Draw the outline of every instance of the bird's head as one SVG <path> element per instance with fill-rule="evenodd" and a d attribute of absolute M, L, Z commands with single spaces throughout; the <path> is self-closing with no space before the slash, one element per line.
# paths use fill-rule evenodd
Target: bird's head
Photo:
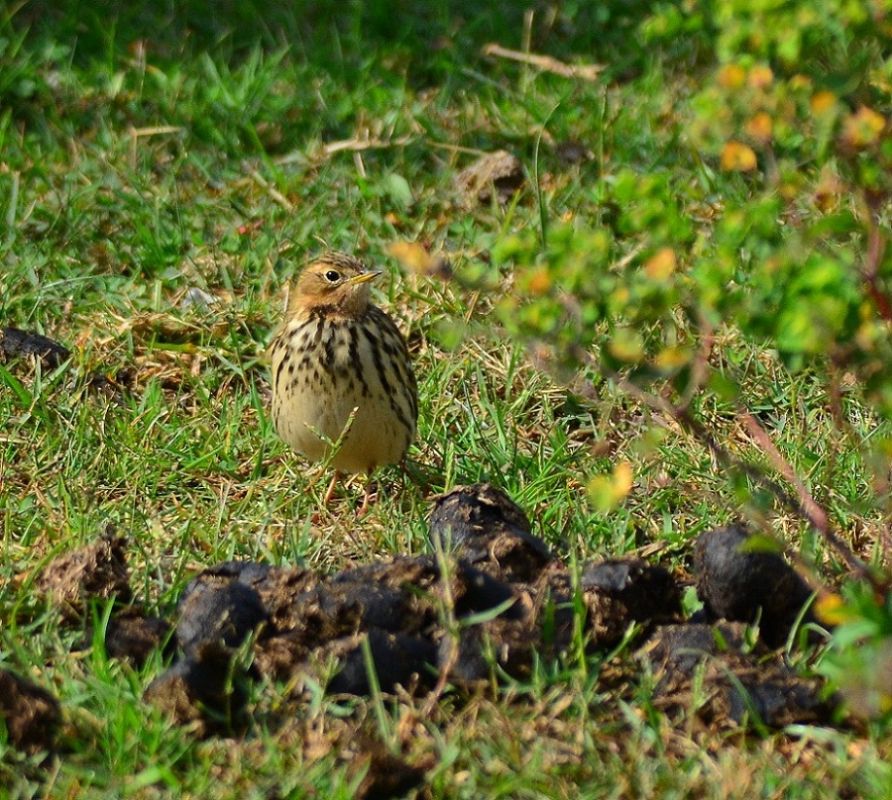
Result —
<path fill-rule="evenodd" d="M 369 305 L 370 289 L 369 282 L 380 275 L 380 271 L 369 270 L 360 260 L 342 253 L 330 252 L 318 257 L 302 270 L 291 292 L 288 305 L 289 314 L 305 312 L 321 307 L 330 307 L 340 313 L 350 316 L 362 314 Z"/>

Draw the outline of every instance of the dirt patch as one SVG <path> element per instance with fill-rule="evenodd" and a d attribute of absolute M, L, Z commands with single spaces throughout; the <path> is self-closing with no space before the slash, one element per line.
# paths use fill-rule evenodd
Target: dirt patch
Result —
<path fill-rule="evenodd" d="M 0 328 L 0 363 L 23 360 L 27 362 L 39 361 L 44 368 L 55 369 L 71 358 L 72 352 L 69 348 L 54 340 L 36 333 L 10 327 Z M 117 396 L 122 391 L 130 387 L 133 381 L 133 373 L 131 369 L 125 368 L 118 371 L 114 377 L 98 371 L 91 371 L 83 378 L 83 385 L 92 391 L 111 397 Z"/>
<path fill-rule="evenodd" d="M 48 564 L 36 582 L 37 589 L 69 619 L 81 619 L 90 601 L 114 599 L 125 603 L 132 599 L 125 553 L 126 540 L 109 531 L 94 543 L 58 557 Z"/>
<path fill-rule="evenodd" d="M 287 681 L 296 700 L 308 685 L 322 685 L 332 694 L 366 696 L 375 691 L 421 695 L 435 686 L 467 689 L 508 676 L 526 679 L 538 659 L 559 660 L 582 644 L 588 653 L 609 651 L 634 631 L 640 643 L 657 630 L 645 659 L 658 674 L 658 697 L 668 708 L 690 702 L 695 671 L 705 669 L 712 688 L 710 717 L 742 724 L 750 713 L 769 727 L 826 714 L 813 689 L 780 664 L 744 648 L 742 634 L 733 625 L 683 625 L 680 587 L 667 569 L 636 558 L 604 559 L 572 573 L 532 531 L 528 517 L 503 491 L 487 484 L 459 487 L 435 500 L 430 522 L 430 540 L 436 555 L 402 556 L 329 575 L 254 562 L 225 562 L 199 573 L 186 586 L 178 603 L 176 625 L 179 660 L 150 686 L 145 695 L 181 723 L 194 725 L 204 735 L 237 726 L 244 715 L 244 682 L 259 679 Z M 708 616 L 751 622 L 759 613 L 765 645 L 782 644 L 807 595 L 807 585 L 778 555 L 745 549 L 750 538 L 742 528 L 728 528 L 704 534 L 697 543 L 695 562 Z M 62 608 L 80 611 L 91 597 L 129 597 L 122 539 L 106 535 L 95 544 L 52 562 L 39 584 Z M 163 642 L 168 629 L 165 620 L 144 618 L 134 609 L 111 617 L 105 641 L 110 656 L 141 662 Z"/>
<path fill-rule="evenodd" d="M 0 670 L 0 716 L 5 724 L 10 743 L 17 749 L 30 753 L 52 750 L 56 732 L 61 718 L 59 703 L 50 693 L 27 680 L 6 670 Z"/>
<path fill-rule="evenodd" d="M 380 685 L 394 688 L 398 685 L 415 688 L 426 685 L 427 666 L 436 662 L 435 642 L 447 609 L 461 617 L 491 609 L 514 599 L 511 587 L 461 561 L 451 564 L 448 574 L 443 572 L 433 556 L 403 557 L 338 573 L 327 580 L 316 578 L 311 589 L 293 595 L 286 613 L 280 592 L 271 596 L 278 608 L 274 621 L 259 637 L 254 650 L 261 673 L 284 680 L 302 672 L 317 677 L 325 671 L 319 668 L 336 656 L 343 660 L 345 673 L 336 679 L 339 693 L 349 691 L 349 686 L 367 686 L 364 680 L 349 678 L 350 670 L 366 671 L 361 650 L 363 638 L 368 638 Z"/>
<path fill-rule="evenodd" d="M 39 359 L 46 367 L 55 368 L 68 359 L 71 353 L 68 349 L 59 343 L 45 336 L 11 327 L 0 328 L 0 358 L 5 361 L 23 357 Z"/>
<path fill-rule="evenodd" d="M 554 145 L 554 152 L 559 162 L 566 167 L 578 165 L 585 163 L 594 159 L 594 155 L 590 148 L 584 143 L 580 141 L 572 139 L 568 139 L 559 142 Z"/>
<path fill-rule="evenodd" d="M 180 600 L 176 628 L 177 641 L 187 656 L 193 656 L 207 645 L 219 645 L 224 648 L 238 647 L 253 630 L 267 620 L 267 613 L 256 590 L 238 580 L 220 584 L 216 578 L 204 573 L 189 583 Z"/>
<path fill-rule="evenodd" d="M 456 176 L 455 183 L 463 205 L 469 209 L 478 204 L 485 204 L 491 202 L 493 198 L 501 204 L 506 204 L 523 185 L 526 180 L 522 164 L 516 156 L 504 149 L 483 155 Z"/>
<path fill-rule="evenodd" d="M 232 650 L 218 644 L 206 644 L 194 648 L 191 653 L 175 663 L 151 683 L 146 690 L 145 698 L 170 716 L 176 723 L 189 726 L 200 737 L 216 734 L 232 734 L 244 730 L 247 723 L 245 712 L 247 693 L 245 686 L 246 674 L 234 667 Z"/>
<path fill-rule="evenodd" d="M 736 525 L 703 533 L 697 540 L 694 551 L 694 565 L 697 576 L 697 591 L 711 617 L 753 624 L 759 615 L 760 634 L 769 647 L 783 646 L 794 624 L 811 595 L 811 590 L 804 580 L 778 553 L 764 550 L 771 542 L 757 540 L 742 526 Z M 806 613 L 804 621 L 812 621 L 811 613 Z"/>
<path fill-rule="evenodd" d="M 486 483 L 460 487 L 436 499 L 430 521 L 431 555 L 401 556 L 331 574 L 253 562 L 225 562 L 198 573 L 184 588 L 175 613 L 175 662 L 146 688 L 145 698 L 198 736 L 241 734 L 252 723 L 247 698 L 259 691 L 280 693 L 273 704 L 276 724 L 292 724 L 320 688 L 336 696 L 412 696 L 433 702 L 445 692 L 458 704 L 507 680 L 529 680 L 537 663 L 554 663 L 586 654 L 607 654 L 631 636 L 637 654 L 604 664 L 598 674 L 605 694 L 625 696 L 643 679 L 654 681 L 653 703 L 683 724 L 692 717 L 713 730 L 779 728 L 791 723 L 832 722 L 836 702 L 822 699 L 820 683 L 799 677 L 771 647 L 783 642 L 809 594 L 804 580 L 778 555 L 746 548 L 753 543 L 742 527 L 709 532 L 698 539 L 694 558 L 708 623 L 684 622 L 679 584 L 665 567 L 635 558 L 606 559 L 570 570 L 532 530 L 528 517 L 504 492 Z M 107 535 L 94 544 L 54 561 L 41 577 L 39 584 L 62 608 L 81 614 L 90 598 L 129 597 L 123 539 Z M 166 640 L 171 650 L 170 623 L 129 608 L 117 612 L 108 623 L 105 645 L 110 656 L 141 663 Z M 389 751 L 365 750 L 357 761 L 368 768 L 360 796 L 384 797 L 418 784 L 424 771 Z M 751 645 L 747 624 L 759 616 L 762 638 Z"/>
<path fill-rule="evenodd" d="M 426 772 L 436 766 L 436 759 L 432 754 L 411 756 L 403 750 L 416 742 L 416 736 L 425 734 L 415 728 L 402 746 L 393 742 L 388 748 L 381 740 L 379 730 L 371 721 L 330 717 L 311 717 L 291 720 L 283 728 L 289 746 L 301 747 L 306 763 L 313 763 L 329 755 L 334 755 L 338 763 L 345 766 L 351 780 L 360 782 L 353 796 L 358 800 L 383 800 L 408 796 L 423 798 L 426 794 L 406 794 L 423 784 Z"/>
<path fill-rule="evenodd" d="M 175 645 L 172 635 L 173 627 L 169 622 L 162 618 L 146 615 L 139 607 L 129 607 L 111 616 L 106 624 L 103 642 L 107 657 L 128 662 L 136 668 L 141 667 L 155 650 L 162 649 L 164 655 L 168 657 L 174 655 Z M 90 625 L 76 649 L 83 650 L 89 649 L 93 645 L 95 638 L 94 628 Z"/>
<path fill-rule="evenodd" d="M 800 677 L 787 667 L 779 656 L 760 645 L 747 648 L 745 626 L 735 623 L 712 626 L 703 624 L 673 625 L 660 627 L 639 655 L 652 669 L 656 682 L 654 702 L 657 707 L 677 715 L 691 710 L 709 727 L 732 728 L 750 723 L 778 728 L 795 723 L 807 724 L 826 723 L 833 719 L 834 702 L 822 700 L 820 682 Z"/>
<path fill-rule="evenodd" d="M 386 750 L 381 743 L 365 735 L 342 752 L 342 758 L 348 762 L 356 772 L 365 769 L 365 774 L 356 792 L 356 800 L 385 800 L 404 796 L 407 792 L 422 785 L 427 768 L 433 765 L 421 764 L 413 765 Z"/>
<path fill-rule="evenodd" d="M 539 639 L 534 619 L 509 619 L 499 617 L 475 625 L 460 627 L 444 634 L 439 644 L 437 654 L 437 669 L 452 683 L 467 690 L 479 684 L 488 684 L 494 680 L 499 681 L 498 675 L 501 671 L 514 678 L 521 679 L 529 676 L 534 662 L 536 642 L 541 642 L 544 648 L 552 649 L 552 642 Z"/>
<path fill-rule="evenodd" d="M 594 643 L 600 647 L 609 648 L 619 643 L 632 622 L 639 623 L 647 633 L 653 625 L 681 620 L 681 596 L 679 588 L 671 574 L 663 567 L 651 565 L 641 559 L 611 559 L 590 565 L 583 571 L 580 582 L 589 617 L 589 629 Z"/>
<path fill-rule="evenodd" d="M 422 688 L 432 686 L 434 671 L 432 667 L 436 660 L 436 651 L 432 643 L 425 637 L 394 633 L 375 628 L 371 628 L 363 633 L 330 642 L 314 653 L 316 662 L 322 663 L 335 658 L 340 667 L 326 686 L 330 693 L 363 696 L 370 694 L 373 679 L 382 691 L 393 694 L 400 686 L 413 695 Z M 370 671 L 368 661 L 374 666 Z"/>

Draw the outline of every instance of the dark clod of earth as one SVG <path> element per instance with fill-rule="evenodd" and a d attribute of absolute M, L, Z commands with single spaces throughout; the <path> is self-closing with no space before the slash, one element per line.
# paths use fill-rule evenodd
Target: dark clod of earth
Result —
<path fill-rule="evenodd" d="M 73 352 L 63 344 L 40 334 L 11 327 L 0 327 L 0 363 L 20 364 L 25 365 L 38 363 L 45 369 L 55 369 L 68 362 Z M 116 399 L 133 383 L 134 371 L 128 367 L 116 371 L 112 376 L 96 369 L 81 375 L 80 384 L 92 391 Z"/>
<path fill-rule="evenodd" d="M 705 724 L 726 727 L 740 726 L 750 720 L 766 726 L 778 728 L 794 723 L 821 723 L 832 717 L 833 703 L 821 700 L 819 683 L 801 678 L 785 665 L 783 659 L 760 643 L 749 649 L 746 644 L 746 628 L 740 623 L 723 623 L 718 625 L 694 624 L 660 626 L 639 653 L 639 657 L 650 665 L 655 679 L 654 704 L 670 713 L 684 713 L 699 696 L 698 715 Z"/>
<path fill-rule="evenodd" d="M 28 357 L 40 359 L 46 367 L 55 368 L 68 359 L 71 354 L 67 348 L 51 339 L 36 333 L 24 331 L 10 327 L 0 328 L 0 356 L 4 361 L 17 358 Z"/>
<path fill-rule="evenodd" d="M 167 657 L 175 655 L 175 643 L 172 636 L 173 626 L 165 619 L 147 615 L 138 607 L 131 606 L 124 608 L 109 618 L 104 630 L 103 644 L 108 657 L 128 662 L 139 669 L 156 650 L 161 650 L 163 656 Z M 92 625 L 87 630 L 78 649 L 89 649 L 95 641 L 96 633 Z"/>
<path fill-rule="evenodd" d="M 388 752 L 381 743 L 368 736 L 359 741 L 354 749 L 357 757 L 353 760 L 360 766 L 365 766 L 362 762 L 367 762 L 367 771 L 355 795 L 362 800 L 384 800 L 388 798 L 401 797 L 411 790 L 423 784 L 426 770 L 425 765 L 411 765 Z"/>
<path fill-rule="evenodd" d="M 573 571 L 533 532 L 528 517 L 504 492 L 487 484 L 459 487 L 436 499 L 430 521 L 431 555 L 397 557 L 326 576 L 308 569 L 229 561 L 198 573 L 183 590 L 173 622 L 179 658 L 147 688 L 145 697 L 202 736 L 243 730 L 250 724 L 248 683 L 260 680 L 287 682 L 289 702 L 303 703 L 309 688 L 320 685 L 336 696 L 404 692 L 420 697 L 452 687 L 456 697 L 490 687 L 504 676 L 528 678 L 538 660 L 560 660 L 571 653 L 606 654 L 630 636 L 636 645 L 637 676 L 651 676 L 655 704 L 671 713 L 691 712 L 706 726 L 778 725 L 832 720 L 833 703 L 821 699 L 820 686 L 795 674 L 772 648 L 783 645 L 811 595 L 804 581 L 779 555 L 758 550 L 742 526 L 704 533 L 695 546 L 696 581 L 709 623 L 684 622 L 679 582 L 666 568 L 633 558 L 609 558 Z M 47 567 L 37 583 L 70 623 L 82 622 L 90 598 L 130 601 L 123 539 L 108 534 L 94 544 L 61 557 Z M 155 647 L 172 646 L 169 623 L 124 605 L 108 621 L 105 644 L 108 655 L 141 665 Z M 31 731 L 29 719 L 57 720 L 59 707 L 48 694 L 3 672 L 8 685 L 0 705 L 13 741 L 23 747 L 50 745 Z M 758 618 L 760 640 L 748 647 L 748 625 Z M 707 692 L 707 702 L 693 703 L 695 689 Z"/>
<path fill-rule="evenodd" d="M 698 593 L 710 618 L 753 623 L 759 614 L 760 635 L 771 648 L 783 646 L 812 592 L 801 576 L 777 553 L 766 549 L 772 542 L 752 537 L 742 526 L 735 525 L 702 534 L 695 545 L 694 560 Z M 813 621 L 807 611 L 804 621 Z"/>
<path fill-rule="evenodd" d="M 165 711 L 180 724 L 191 724 L 198 735 L 204 736 L 216 733 L 236 732 L 244 728 L 246 721 L 244 713 L 247 693 L 244 683 L 248 676 L 246 672 L 235 672 L 231 650 L 222 644 L 206 643 L 194 647 L 185 657 L 177 661 L 149 685 L 145 693 L 145 698 Z"/>
<path fill-rule="evenodd" d="M 430 537 L 432 548 L 450 551 L 493 576 L 511 582 L 533 580 L 554 557 L 545 542 L 532 534 L 530 522 L 522 510 L 502 491 L 488 484 L 478 484 L 470 486 L 461 486 L 436 499 L 430 521 Z"/>
<path fill-rule="evenodd" d="M 219 582 L 219 576 L 211 572 L 201 574 L 189 583 L 180 598 L 176 630 L 177 640 L 184 653 L 189 657 L 208 643 L 222 643 L 225 647 L 236 648 L 262 623 L 267 620 L 267 614 L 257 590 L 239 581 Z"/>
<path fill-rule="evenodd" d="M 582 142 L 570 139 L 559 142 L 554 145 L 554 150 L 558 159 L 563 165 L 568 166 L 582 164 L 593 159 L 594 155 L 589 147 Z"/>
<path fill-rule="evenodd" d="M 37 590 L 43 594 L 69 618 L 80 618 L 86 613 L 89 602 L 99 599 L 114 599 L 126 603 L 131 596 L 125 553 L 126 540 L 109 531 L 94 543 L 53 560 L 44 570 L 37 581 Z"/>
<path fill-rule="evenodd" d="M 59 703 L 50 693 L 29 681 L 7 670 L 0 670 L 0 718 L 5 725 L 9 743 L 17 749 L 31 753 L 50 750 L 53 745 L 56 731 L 61 717 Z"/>

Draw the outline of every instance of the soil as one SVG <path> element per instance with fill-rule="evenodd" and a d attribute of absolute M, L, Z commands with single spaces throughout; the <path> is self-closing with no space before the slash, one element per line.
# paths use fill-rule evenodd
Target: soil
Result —
<path fill-rule="evenodd" d="M 489 203 L 494 199 L 501 204 L 506 204 L 523 185 L 526 179 L 521 161 L 513 154 L 504 150 L 500 150 L 483 155 L 456 176 L 455 182 L 463 205 L 468 208 L 481 204 Z"/>
<path fill-rule="evenodd" d="M 56 558 L 48 564 L 39 577 L 36 584 L 38 590 L 69 619 L 78 619 L 83 616 L 90 601 L 112 599 L 126 603 L 132 598 L 126 561 L 126 540 L 109 531 L 94 543 Z"/>
<path fill-rule="evenodd" d="M 231 649 L 215 644 L 203 644 L 194 648 L 189 655 L 176 662 L 150 684 L 145 693 L 145 699 L 168 713 L 178 724 L 190 726 L 199 737 L 215 734 L 233 734 L 244 730 L 247 723 L 245 708 L 247 693 L 244 684 L 247 674 L 234 669 Z"/>
<path fill-rule="evenodd" d="M 50 693 L 29 681 L 7 670 L 0 670 L 0 716 L 5 724 L 10 744 L 17 749 L 30 753 L 52 750 L 61 715 L 59 703 Z"/>
<path fill-rule="evenodd" d="M 832 722 L 836 703 L 822 698 L 820 683 L 797 676 L 775 648 L 784 644 L 809 595 L 807 583 L 777 554 L 748 549 L 749 534 L 739 525 L 703 534 L 696 543 L 694 561 L 706 622 L 684 621 L 678 580 L 665 567 L 635 558 L 602 559 L 573 572 L 532 529 L 528 517 L 503 491 L 488 484 L 461 486 L 435 500 L 430 522 L 431 555 L 401 556 L 328 575 L 305 569 L 252 562 L 225 562 L 198 573 L 183 590 L 172 621 L 145 616 L 136 605 L 117 610 L 107 625 L 105 644 L 109 656 L 141 664 L 159 647 L 177 651 L 172 665 L 149 685 L 144 696 L 198 736 L 239 734 L 250 724 L 248 683 L 262 681 L 286 693 L 279 707 L 301 703 L 320 686 L 336 696 L 407 693 L 419 697 L 450 690 L 458 703 L 509 678 L 529 678 L 536 663 L 578 657 L 580 645 L 589 653 L 608 653 L 628 638 L 639 650 L 623 669 L 637 665 L 629 681 L 653 680 L 653 703 L 681 721 L 692 713 L 701 724 L 720 729 L 778 728 L 791 723 Z M 87 602 L 95 598 L 131 601 L 123 538 L 106 534 L 95 543 L 51 562 L 37 584 L 69 620 L 82 620 Z M 59 706 L 47 693 L 2 673 L 23 699 L 1 707 L 21 746 L 50 747 L 49 741 L 33 731 L 52 730 Z M 419 782 L 424 771 L 384 751 L 372 756 L 361 797 L 387 797 Z M 761 638 L 753 643 L 747 624 L 757 619 Z"/>
<path fill-rule="evenodd" d="M 764 550 L 767 543 L 755 540 L 743 526 L 736 525 L 703 533 L 694 546 L 694 565 L 697 576 L 697 590 L 710 618 L 753 623 L 758 617 L 760 635 L 769 647 L 782 647 L 812 593 L 805 580 L 777 553 Z M 812 621 L 812 614 L 806 613 L 803 621 Z"/>
<path fill-rule="evenodd" d="M 479 484 L 471 486 L 460 486 L 436 499 L 430 520 L 430 539 L 432 548 L 455 553 L 480 569 L 497 578 L 511 582 L 533 580 L 554 557 L 545 542 L 532 534 L 530 522 L 522 510 L 501 490 L 489 484 Z"/>
<path fill-rule="evenodd" d="M 791 724 L 824 724 L 832 719 L 834 702 L 822 700 L 820 682 L 798 676 L 786 666 L 780 656 L 761 645 L 751 649 L 746 646 L 746 627 L 739 623 L 727 623 L 714 626 L 703 624 L 671 625 L 658 628 L 639 656 L 650 666 L 656 681 L 654 701 L 657 707 L 677 715 L 693 711 L 701 720 L 712 727 L 733 728 L 751 723 L 776 728 Z"/>
<path fill-rule="evenodd" d="M 10 327 L 0 327 L 0 360 L 6 361 L 17 358 L 27 357 L 40 359 L 45 367 L 55 368 L 68 359 L 71 353 L 66 347 L 55 341 L 42 335 Z"/>
<path fill-rule="evenodd" d="M 155 650 L 160 649 L 167 658 L 175 654 L 175 643 L 172 636 L 173 626 L 165 619 L 147 615 L 139 607 L 128 607 L 110 617 L 105 629 L 104 642 L 107 657 L 127 662 L 136 668 L 141 668 Z M 87 629 L 78 649 L 87 649 L 93 645 L 94 633 L 92 626 Z"/>

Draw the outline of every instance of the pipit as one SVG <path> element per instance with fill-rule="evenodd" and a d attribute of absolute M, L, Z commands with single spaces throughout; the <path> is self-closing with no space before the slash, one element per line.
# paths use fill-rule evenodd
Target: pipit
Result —
<path fill-rule="evenodd" d="M 286 443 L 313 462 L 330 458 L 335 472 L 325 496 L 325 505 L 330 501 L 341 473 L 372 473 L 378 466 L 401 462 L 414 435 L 417 417 L 417 387 L 405 340 L 391 318 L 383 310 L 370 302 L 370 281 L 380 275 L 352 256 L 332 251 L 317 258 L 302 271 L 291 291 L 285 318 L 270 345 L 272 380 L 272 416 L 277 432 Z M 366 510 L 369 500 L 368 483 L 360 513 Z"/>

